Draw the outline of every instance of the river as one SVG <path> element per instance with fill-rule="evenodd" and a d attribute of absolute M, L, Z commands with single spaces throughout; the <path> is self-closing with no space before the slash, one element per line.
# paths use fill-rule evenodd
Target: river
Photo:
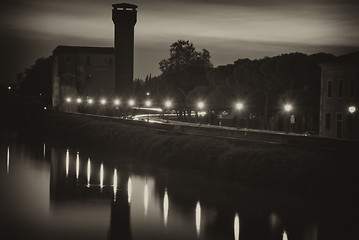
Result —
<path fill-rule="evenodd" d="M 326 199 L 319 200 L 276 193 L 265 190 L 248 189 L 234 182 L 214 178 L 198 172 L 159 168 L 132 158 L 101 152 L 94 149 L 77 149 L 70 146 L 54 146 L 44 141 L 23 140 L 17 137 L 2 137 L 0 144 L 0 201 L 1 239 L 131 239 L 135 240 L 150 239 L 227 239 L 235 240 L 266 239 L 301 239 L 305 240 L 334 239 L 357 239 L 356 230 L 358 226 L 358 211 L 355 203 L 345 198 L 341 201 Z"/>

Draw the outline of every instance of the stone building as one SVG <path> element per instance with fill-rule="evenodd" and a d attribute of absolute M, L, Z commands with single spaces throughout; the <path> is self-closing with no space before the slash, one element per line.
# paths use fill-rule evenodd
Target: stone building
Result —
<path fill-rule="evenodd" d="M 84 102 L 86 97 L 99 98 L 103 96 L 110 96 L 114 94 L 115 80 L 115 61 L 114 48 L 110 47 L 89 47 L 67 46 L 58 46 L 53 52 L 53 74 L 52 79 L 53 93 L 52 100 L 54 108 L 60 111 L 77 111 L 77 104 L 69 104 L 66 99 L 70 97 L 72 102 L 76 101 L 77 98 L 81 98 Z"/>
<path fill-rule="evenodd" d="M 359 103 L 359 51 L 351 54 L 345 55 L 338 57 L 332 62 L 321 64 L 322 69 L 321 76 L 321 91 L 320 114 L 320 135 L 330 137 L 359 139 L 359 117 L 358 113 Z"/>

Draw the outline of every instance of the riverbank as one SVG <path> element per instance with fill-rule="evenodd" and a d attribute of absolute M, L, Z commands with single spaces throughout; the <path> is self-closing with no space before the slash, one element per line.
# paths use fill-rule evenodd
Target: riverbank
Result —
<path fill-rule="evenodd" d="M 117 122 L 103 121 L 85 116 L 78 116 L 69 114 L 43 111 L 39 109 L 35 111 L 24 108 L 20 111 L 11 111 L 2 118 L 2 129 L 12 128 L 19 133 L 21 137 L 27 137 L 45 139 L 50 142 L 75 147 L 99 150 L 119 154 L 119 156 L 131 155 L 147 163 L 169 168 L 177 168 L 194 171 L 200 171 L 215 177 L 227 178 L 237 183 L 261 188 L 270 189 L 305 195 L 329 196 L 356 195 L 359 167 L 353 156 L 357 156 L 357 150 L 349 151 L 324 150 L 290 146 L 276 145 L 251 144 L 238 142 L 232 142 L 217 138 L 165 132 L 144 126 L 135 126 Z"/>

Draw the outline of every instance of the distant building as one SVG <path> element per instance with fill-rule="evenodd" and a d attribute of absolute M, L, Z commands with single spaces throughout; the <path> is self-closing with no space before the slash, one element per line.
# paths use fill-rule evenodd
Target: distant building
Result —
<path fill-rule="evenodd" d="M 358 52 L 338 57 L 333 61 L 329 63 L 321 64 L 322 69 L 321 78 L 321 91 L 320 114 L 320 135 L 330 137 L 359 139 L 359 69 L 359 52 Z"/>
<path fill-rule="evenodd" d="M 77 98 L 81 97 L 82 101 L 86 101 L 86 97 L 96 98 L 112 96 L 114 94 L 115 82 L 115 61 L 114 48 L 110 47 L 89 47 L 67 46 L 58 46 L 53 52 L 53 74 L 52 78 L 53 94 L 52 100 L 54 108 L 60 111 L 77 111 L 77 104 L 73 104 Z M 71 98 L 72 105 L 67 102 L 67 98 Z"/>

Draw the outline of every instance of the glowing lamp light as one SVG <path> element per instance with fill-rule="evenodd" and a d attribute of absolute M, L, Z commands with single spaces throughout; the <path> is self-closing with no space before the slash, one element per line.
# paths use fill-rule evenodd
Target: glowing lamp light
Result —
<path fill-rule="evenodd" d="M 114 102 L 115 105 L 118 106 L 120 105 L 120 100 L 119 99 L 115 99 Z"/>
<path fill-rule="evenodd" d="M 76 102 L 77 100 L 77 103 L 81 103 L 82 101 L 82 99 L 81 98 L 77 98 Z"/>
<path fill-rule="evenodd" d="M 172 102 L 170 100 L 166 100 L 168 101 L 165 101 L 165 106 L 166 108 L 170 108 L 172 106 Z"/>
<path fill-rule="evenodd" d="M 100 100 L 100 103 L 103 105 L 105 105 L 107 101 L 106 102 L 106 98 L 105 100 L 104 98 Z"/>
<path fill-rule="evenodd" d="M 92 104 L 93 103 L 93 99 L 90 98 L 87 100 L 88 104 Z"/>
<path fill-rule="evenodd" d="M 10 87 L 9 85 L 8 90 L 11 90 L 11 86 Z"/>
<path fill-rule="evenodd" d="M 243 108 L 243 103 L 239 102 L 237 103 L 236 104 L 236 109 L 238 110 L 242 110 Z"/>
<path fill-rule="evenodd" d="M 356 111 L 356 107 L 354 106 L 350 106 L 348 109 L 348 111 L 352 114 Z"/>
<path fill-rule="evenodd" d="M 70 97 L 67 97 L 66 100 L 66 102 L 70 103 L 72 100 Z"/>
<path fill-rule="evenodd" d="M 199 109 L 202 109 L 204 106 L 204 102 L 200 101 L 200 103 L 199 101 L 197 105 Z"/>
<path fill-rule="evenodd" d="M 151 101 L 149 100 L 148 99 L 145 103 L 146 107 L 150 107 L 151 105 Z"/>
<path fill-rule="evenodd" d="M 284 110 L 287 112 L 291 111 L 292 109 L 292 105 L 288 104 L 285 104 L 284 106 Z"/>
<path fill-rule="evenodd" d="M 130 99 L 128 103 L 129 103 L 130 106 L 133 106 L 135 103 L 136 102 L 132 99 Z"/>

